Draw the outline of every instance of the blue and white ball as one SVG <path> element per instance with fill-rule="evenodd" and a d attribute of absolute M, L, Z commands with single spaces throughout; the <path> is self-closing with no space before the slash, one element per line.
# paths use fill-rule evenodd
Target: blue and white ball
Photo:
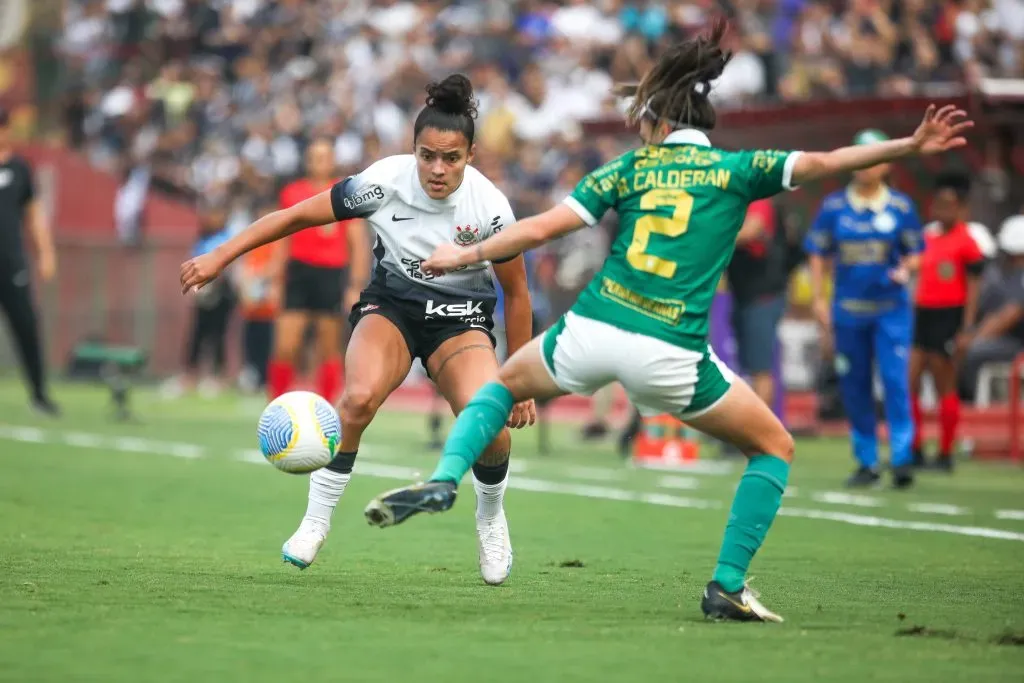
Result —
<path fill-rule="evenodd" d="M 260 418 L 258 425 L 258 439 L 261 452 L 272 465 L 285 472 L 298 474 L 311 472 L 327 465 L 336 455 L 341 442 L 341 427 L 339 415 L 328 402 L 316 393 L 303 391 L 296 391 L 283 394 L 267 405 Z"/>

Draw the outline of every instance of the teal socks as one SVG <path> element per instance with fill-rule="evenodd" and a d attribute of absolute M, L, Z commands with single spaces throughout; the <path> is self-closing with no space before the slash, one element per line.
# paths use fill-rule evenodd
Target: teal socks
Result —
<path fill-rule="evenodd" d="M 720 553 L 713 577 L 727 592 L 736 592 L 743 588 L 747 570 L 753 557 L 763 542 L 780 506 L 783 493 L 786 487 L 790 466 L 785 460 L 769 455 L 758 455 L 750 458 L 735 495 L 726 528 Z"/>
<path fill-rule="evenodd" d="M 497 382 L 491 382 L 481 387 L 457 418 L 448 435 L 438 466 L 429 481 L 449 481 L 457 485 L 487 447 L 498 435 L 504 427 L 512 411 L 514 403 L 512 394 L 505 386 Z"/>

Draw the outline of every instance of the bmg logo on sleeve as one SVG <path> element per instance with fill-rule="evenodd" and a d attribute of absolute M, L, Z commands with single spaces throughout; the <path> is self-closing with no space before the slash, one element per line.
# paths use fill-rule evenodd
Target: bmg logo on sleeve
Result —
<path fill-rule="evenodd" d="M 371 202 L 374 200 L 380 201 L 384 199 L 384 189 L 379 185 L 374 185 L 355 194 L 349 195 L 344 198 L 343 203 L 347 209 L 352 210 L 358 207 Z"/>

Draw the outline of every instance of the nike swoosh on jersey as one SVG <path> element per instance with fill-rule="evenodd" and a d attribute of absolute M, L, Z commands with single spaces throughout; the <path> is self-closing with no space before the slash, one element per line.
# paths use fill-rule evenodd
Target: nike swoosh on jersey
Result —
<path fill-rule="evenodd" d="M 397 222 L 413 220 L 413 217 L 399 217 L 395 214 L 392 215 L 392 220 L 393 222 Z"/>

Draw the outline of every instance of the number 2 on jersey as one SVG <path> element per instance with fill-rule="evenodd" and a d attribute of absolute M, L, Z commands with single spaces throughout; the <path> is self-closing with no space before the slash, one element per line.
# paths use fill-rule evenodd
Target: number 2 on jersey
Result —
<path fill-rule="evenodd" d="M 640 209 L 646 212 L 653 211 L 660 207 L 674 207 L 674 212 L 671 218 L 649 214 L 641 217 L 635 222 L 633 239 L 627 251 L 627 262 L 637 270 L 665 278 L 672 278 L 677 266 L 675 262 L 646 253 L 652 233 L 672 238 L 682 235 L 687 231 L 694 200 L 690 194 L 681 189 L 657 189 L 644 193 L 640 199 Z"/>

